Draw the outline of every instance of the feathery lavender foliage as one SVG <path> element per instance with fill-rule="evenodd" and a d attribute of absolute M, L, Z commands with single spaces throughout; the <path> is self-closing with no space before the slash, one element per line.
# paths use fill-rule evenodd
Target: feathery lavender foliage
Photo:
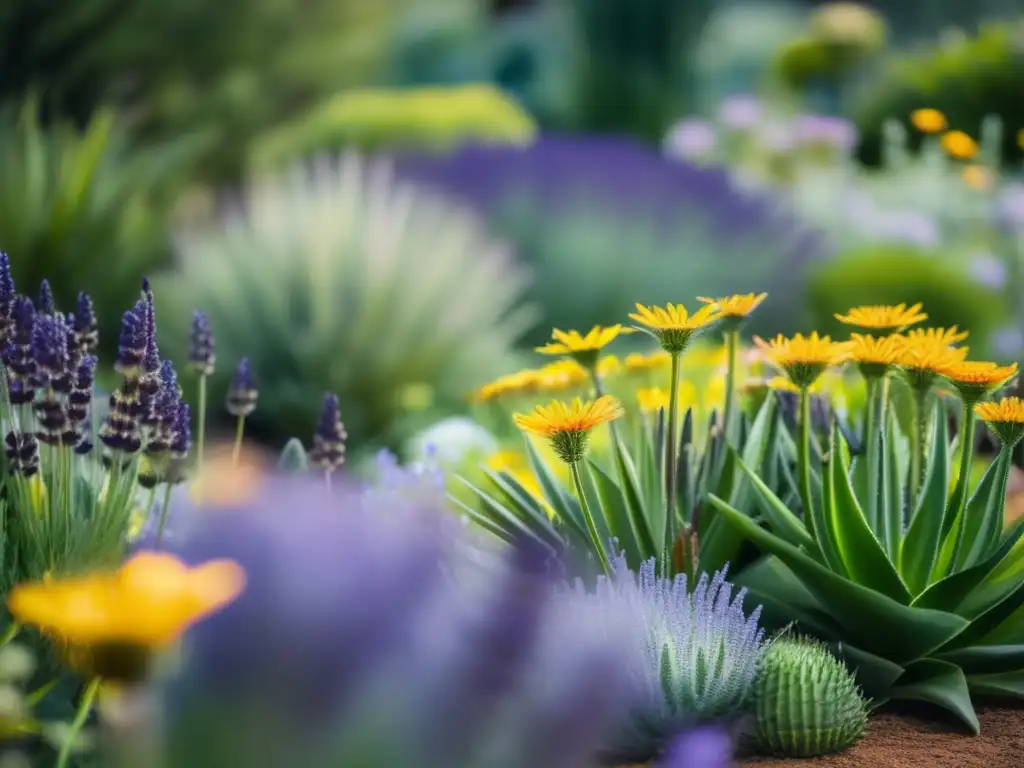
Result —
<path fill-rule="evenodd" d="M 619 633 L 586 631 L 607 621 L 602 609 L 552 585 L 536 552 L 524 543 L 473 589 L 446 577 L 444 565 L 461 544 L 441 522 L 451 517 L 432 505 L 420 503 L 384 509 L 344 485 L 329 494 L 321 483 L 274 477 L 260 499 L 213 515 L 195 515 L 195 524 L 178 551 L 190 562 L 230 556 L 248 570 L 248 589 L 237 602 L 193 631 L 191 651 L 184 671 L 168 694 L 169 743 L 175 745 L 167 768 L 198 765 L 214 751 L 220 763 L 261 768 L 282 765 L 372 765 L 382 768 L 466 768 L 490 765 L 529 768 L 577 768 L 588 764 L 628 695 L 629 682 L 618 658 L 631 644 L 629 620 L 613 622 Z"/>
<path fill-rule="evenodd" d="M 764 631 L 759 628 L 760 606 L 748 617 L 743 610 L 744 589 L 733 595 L 732 586 L 725 580 L 726 570 L 701 577 L 691 593 L 686 575 L 681 574 L 670 580 L 657 578 L 654 559 L 644 562 L 637 573 L 631 572 L 623 555 L 613 561 L 613 578 L 601 578 L 596 587 L 595 600 L 619 612 L 624 604 L 637 625 L 643 628 L 640 649 L 623 657 L 640 690 L 628 725 L 612 740 L 608 754 L 624 761 L 646 760 L 663 749 L 672 737 L 691 724 L 738 716 L 749 701 L 764 643 Z M 576 592 L 583 593 L 583 585 L 576 584 Z"/>

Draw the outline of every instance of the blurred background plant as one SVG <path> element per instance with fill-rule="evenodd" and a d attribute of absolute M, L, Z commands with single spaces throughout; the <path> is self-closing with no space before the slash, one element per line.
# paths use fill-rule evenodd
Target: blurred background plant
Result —
<path fill-rule="evenodd" d="M 395 180 L 387 164 L 348 155 L 250 184 L 240 207 L 219 221 L 178 232 L 179 268 L 154 285 L 166 319 L 161 328 L 173 359 L 185 360 L 192 309 L 203 309 L 212 327 L 221 364 L 211 379 L 211 403 L 222 402 L 232 361 L 248 357 L 259 389 L 260 407 L 247 421 L 247 434 L 281 445 L 289 436 L 311 434 L 324 392 L 337 393 L 353 453 L 386 445 L 399 449 L 415 431 L 443 415 L 464 408 L 467 389 L 516 366 L 511 346 L 534 321 L 534 312 L 523 301 L 528 275 L 515 265 L 506 245 L 490 237 L 471 211 Z"/>

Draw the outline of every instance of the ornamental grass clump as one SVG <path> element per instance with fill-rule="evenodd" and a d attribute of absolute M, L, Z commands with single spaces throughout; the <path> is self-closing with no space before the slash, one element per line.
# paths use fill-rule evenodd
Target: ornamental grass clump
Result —
<path fill-rule="evenodd" d="M 654 558 L 640 565 L 639 572 L 632 572 L 623 556 L 613 560 L 613 577 L 600 580 L 592 599 L 603 605 L 613 619 L 623 610 L 641 630 L 637 638 L 638 647 L 621 659 L 636 682 L 637 691 L 624 726 L 616 731 L 607 750 L 609 759 L 619 762 L 641 762 L 660 754 L 674 735 L 692 724 L 734 720 L 746 712 L 750 702 L 763 648 L 764 632 L 758 626 L 760 607 L 748 614 L 744 609 L 745 590 L 734 592 L 723 570 L 710 577 L 705 574 L 693 585 L 683 573 L 668 581 L 658 577 Z M 587 594 L 581 584 L 577 593 Z"/>

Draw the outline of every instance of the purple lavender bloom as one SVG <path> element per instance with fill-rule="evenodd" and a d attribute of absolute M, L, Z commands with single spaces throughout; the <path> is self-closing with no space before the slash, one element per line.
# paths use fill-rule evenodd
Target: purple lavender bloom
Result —
<path fill-rule="evenodd" d="M 122 321 L 118 345 L 118 352 L 114 367 L 116 371 L 126 379 L 135 380 L 140 376 L 144 357 L 146 353 L 147 341 L 145 326 L 145 319 L 139 315 L 137 311 L 133 309 L 124 313 Z"/>
<path fill-rule="evenodd" d="M 59 313 L 37 315 L 34 322 L 31 343 L 33 356 L 35 360 L 35 371 L 37 379 L 37 386 L 44 389 L 50 387 L 54 381 L 67 376 L 70 359 L 70 352 L 68 346 L 68 329 L 64 316 Z"/>
<path fill-rule="evenodd" d="M 38 314 L 43 315 L 53 315 L 56 311 L 55 299 L 49 281 L 45 279 L 41 281 L 37 307 Z"/>
<path fill-rule="evenodd" d="M 717 120 L 729 129 L 741 131 L 754 128 L 763 120 L 765 112 L 763 103 L 755 96 L 748 94 L 741 94 L 728 97 L 720 104 L 717 113 Z"/>
<path fill-rule="evenodd" d="M 189 369 L 194 371 L 198 376 L 210 376 L 214 374 L 216 360 L 215 349 L 215 342 L 209 321 L 204 312 L 195 309 L 191 326 L 188 362 Z"/>
<path fill-rule="evenodd" d="M 677 737 L 658 764 L 659 768 L 730 768 L 734 765 L 733 756 L 734 752 L 732 740 L 726 732 L 719 728 L 709 727 L 701 727 L 684 733 Z"/>
<path fill-rule="evenodd" d="M 5 252 L 0 252 L 0 349 L 2 349 L 10 339 L 14 329 L 14 314 L 17 298 L 15 290 L 15 283 L 12 276 L 9 256 Z"/>
<path fill-rule="evenodd" d="M 759 607 L 748 617 L 744 612 L 745 589 L 734 595 L 723 570 L 711 578 L 703 574 L 691 593 L 686 575 L 667 580 L 656 577 L 654 558 L 642 564 L 637 574 L 631 572 L 623 555 L 613 562 L 613 577 L 600 579 L 593 599 L 617 612 L 625 610 L 633 617 L 632 621 L 643 630 L 636 652 L 624 655 L 623 662 L 639 686 L 630 719 L 608 746 L 609 757 L 619 762 L 638 762 L 648 760 L 661 752 L 675 735 L 692 724 L 739 716 L 749 701 L 763 646 L 764 632 L 758 625 L 761 611 Z"/>
<path fill-rule="evenodd" d="M 1009 277 L 1008 267 L 1005 262 L 993 253 L 987 252 L 981 252 L 970 255 L 968 266 L 969 274 L 981 286 L 995 290 L 1003 289 Z"/>
<path fill-rule="evenodd" d="M 249 585 L 238 601 L 193 630 L 186 668 L 168 693 L 169 742 L 176 745 L 167 768 L 191 767 L 214 750 L 222 763 L 260 768 L 282 765 L 373 765 L 383 768 L 472 768 L 495 764 L 512 768 L 575 768 L 588 763 L 629 691 L 618 660 L 629 631 L 604 635 L 586 630 L 598 625 L 594 607 L 553 588 L 532 548 L 512 549 L 502 568 L 484 573 L 472 588 L 445 576 L 444 565 L 461 544 L 443 535 L 445 513 L 431 506 L 382 509 L 341 484 L 330 494 L 319 484 L 278 478 L 269 480 L 266 494 L 250 503 L 212 515 L 193 515 L 194 524 L 178 550 L 190 563 L 228 556 L 246 568 Z"/>
<path fill-rule="evenodd" d="M 20 433 L 12 431 L 5 436 L 4 449 L 11 471 L 18 473 L 27 478 L 38 473 L 40 462 L 40 455 L 39 444 L 35 436 L 29 433 Z"/>
<path fill-rule="evenodd" d="M 71 379 L 71 390 L 68 396 L 68 419 L 77 430 L 87 421 L 92 401 L 97 359 L 90 355 L 82 357 Z M 79 434 L 75 445 L 84 448 L 82 441 L 84 434 Z M 82 453 L 89 452 L 83 449 Z"/>
<path fill-rule="evenodd" d="M 177 460 L 184 460 L 188 455 L 191 445 L 191 417 L 189 404 L 179 401 L 173 426 L 173 437 L 171 445 L 172 457 Z"/>
<path fill-rule="evenodd" d="M 84 291 L 79 293 L 73 324 L 74 331 L 81 354 L 95 356 L 98 348 L 99 338 L 98 323 L 93 302 L 90 296 Z"/>
<path fill-rule="evenodd" d="M 258 394 L 254 375 L 248 358 L 243 358 L 238 361 L 229 386 L 226 401 L 226 407 L 229 414 L 239 418 L 244 418 L 250 415 L 256 409 Z"/>
<path fill-rule="evenodd" d="M 664 146 L 665 152 L 669 157 L 686 160 L 700 159 L 709 156 L 714 150 L 717 143 L 717 137 L 713 126 L 704 120 L 694 118 L 681 121 L 671 128 L 665 139 Z"/>
<path fill-rule="evenodd" d="M 330 473 L 341 467 L 345 459 L 347 433 L 342 423 L 338 395 L 331 393 L 325 393 L 320 417 L 313 438 L 313 444 L 308 456 L 311 467 Z"/>

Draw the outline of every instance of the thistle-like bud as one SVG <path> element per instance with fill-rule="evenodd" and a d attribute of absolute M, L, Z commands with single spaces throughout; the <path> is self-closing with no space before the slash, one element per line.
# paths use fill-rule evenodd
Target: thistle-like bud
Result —
<path fill-rule="evenodd" d="M 319 421 L 313 437 L 313 446 L 308 456 L 310 465 L 315 468 L 330 472 L 337 470 L 344 462 L 347 434 L 340 416 L 339 398 L 334 393 L 326 393 L 324 397 Z"/>
<path fill-rule="evenodd" d="M 188 366 L 190 370 L 201 376 L 210 376 L 214 373 L 216 360 L 215 349 L 215 342 L 209 321 L 205 313 L 199 310 L 195 310 L 191 327 Z"/>
<path fill-rule="evenodd" d="M 73 325 L 77 344 L 81 354 L 86 355 L 96 356 L 99 338 L 98 323 L 93 302 L 90 296 L 83 291 L 79 295 Z"/>
<path fill-rule="evenodd" d="M 127 380 L 136 380 L 141 374 L 143 361 L 146 351 L 147 341 L 145 331 L 144 318 L 140 317 L 135 309 L 124 313 L 119 337 L 117 358 L 114 366 L 115 370 Z"/>
<path fill-rule="evenodd" d="M 56 313 L 56 308 L 54 296 L 49 281 L 44 279 L 41 283 L 37 305 L 37 310 L 39 315 L 52 315 Z"/>
<path fill-rule="evenodd" d="M 0 350 L 10 341 L 14 326 L 14 314 L 17 297 L 15 291 L 15 284 L 11 272 L 9 255 L 0 251 Z"/>
<path fill-rule="evenodd" d="M 258 398 L 258 391 L 248 358 L 242 358 L 236 366 L 229 388 L 226 400 L 226 407 L 229 414 L 236 417 L 243 418 L 248 416 L 256 409 Z"/>
<path fill-rule="evenodd" d="M 33 435 L 11 431 L 5 436 L 5 453 L 12 471 L 18 473 L 27 478 L 36 474 L 39 469 L 40 455 L 38 442 Z"/>
<path fill-rule="evenodd" d="M 34 399 L 35 390 L 34 381 L 36 363 L 32 348 L 33 332 L 35 321 L 35 310 L 31 299 L 23 298 L 16 298 L 14 303 L 13 324 L 8 342 L 4 347 L 2 356 L 8 375 L 9 398 L 12 405 L 21 405 L 29 403 Z"/>

